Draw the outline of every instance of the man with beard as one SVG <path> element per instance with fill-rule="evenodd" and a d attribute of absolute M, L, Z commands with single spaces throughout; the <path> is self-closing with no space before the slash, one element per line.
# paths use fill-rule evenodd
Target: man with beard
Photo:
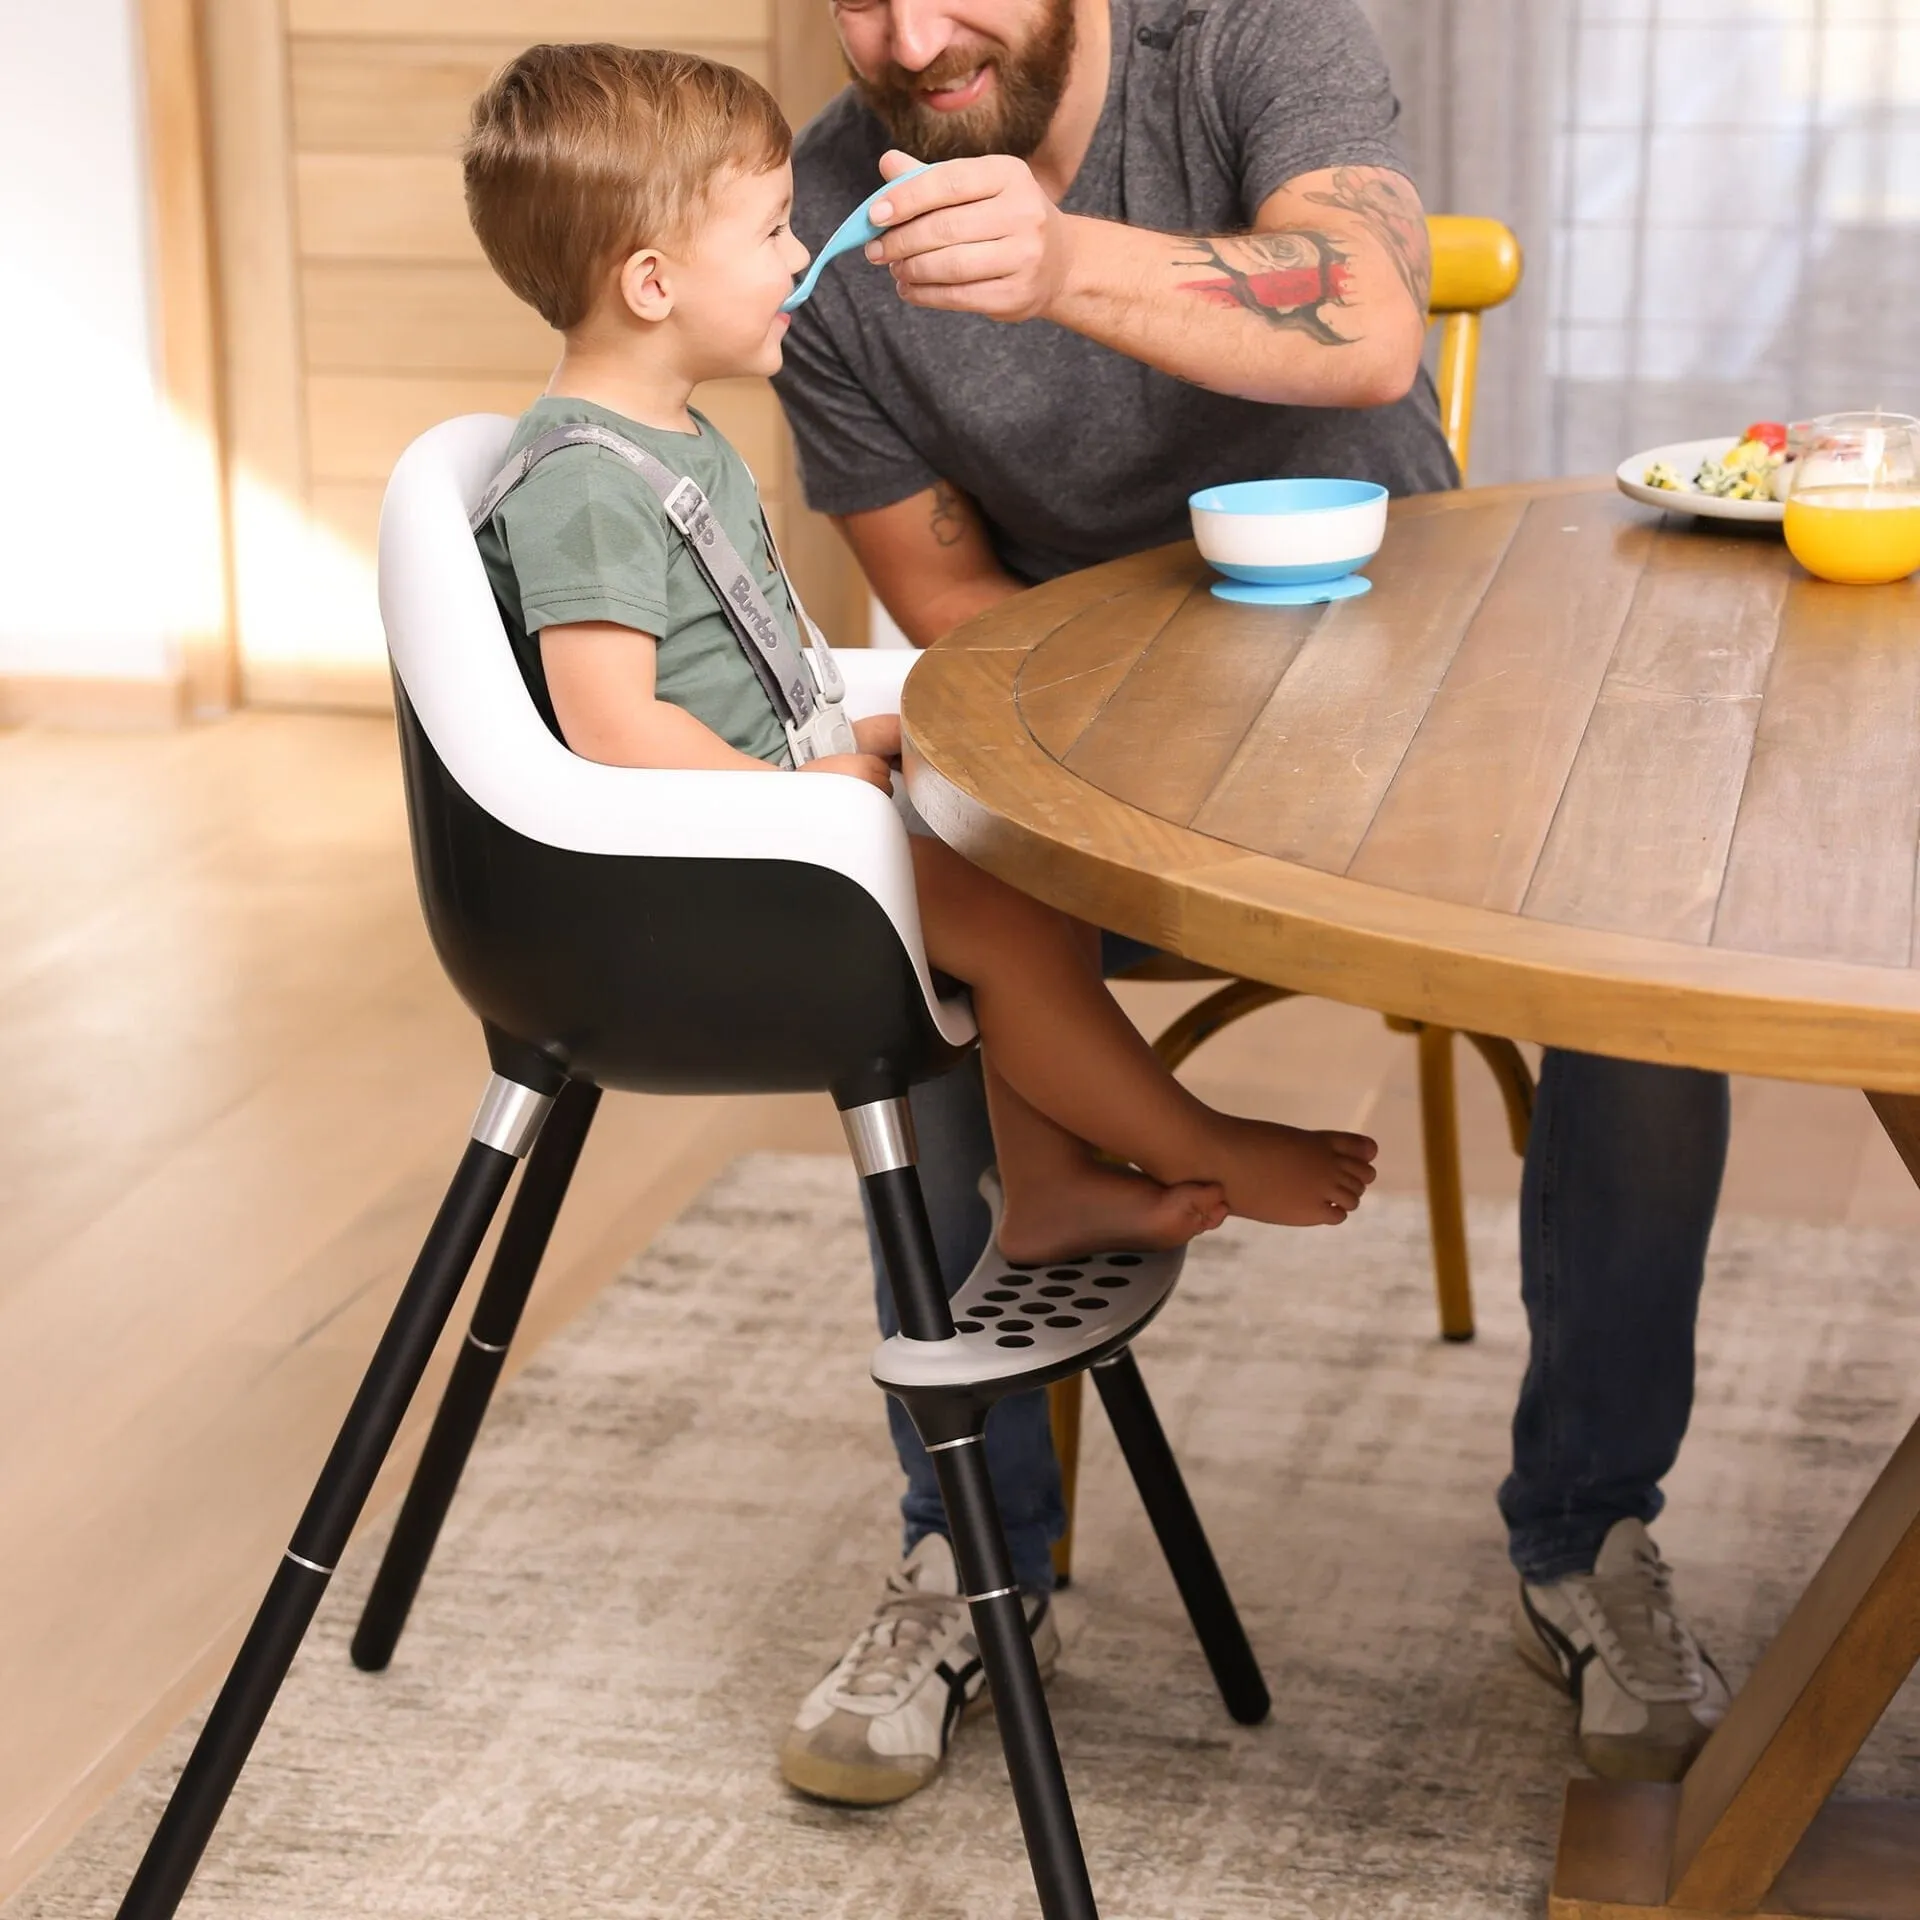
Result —
<path fill-rule="evenodd" d="M 837 518 L 880 600 L 917 645 L 1028 585 L 1185 536 L 1188 495 L 1202 485 L 1294 473 L 1360 477 L 1405 494 L 1458 484 L 1420 359 L 1430 267 L 1422 207 L 1393 141 L 1397 110 L 1382 57 L 1351 0 L 837 0 L 833 11 L 853 84 L 804 131 L 795 149 L 795 231 L 814 247 L 869 190 L 923 160 L 950 163 L 900 185 L 874 212 L 887 234 L 868 253 L 890 272 L 838 268 L 796 316 L 780 381 L 811 505 Z M 1552 1052 L 1545 1057 L 1522 1195 L 1522 1271 L 1532 1342 L 1500 1504 L 1520 1582 L 1513 1624 L 1518 1651 L 1575 1697 L 1581 1755 L 1601 1773 L 1677 1778 L 1725 1707 L 1726 1687 L 1674 1610 L 1669 1573 L 1647 1536 L 1691 1411 L 1694 1314 L 1727 1141 L 1727 1087 L 1722 1077 Z M 905 1474 L 906 1558 L 847 1653 L 805 1699 L 780 1753 L 787 1780 L 823 1799 L 870 1805 L 904 1798 L 931 1780 L 981 1678 L 931 1465 L 898 1405 L 888 1404 Z M 986 1430 L 990 1463 L 1043 1672 L 1058 1658 L 1049 1550 L 1063 1519 L 1043 1394 L 1002 1402 Z M 949 1289 L 967 1277 L 991 1230 L 977 1183 L 993 1157 L 977 1060 L 914 1095 L 922 1174 Z"/>

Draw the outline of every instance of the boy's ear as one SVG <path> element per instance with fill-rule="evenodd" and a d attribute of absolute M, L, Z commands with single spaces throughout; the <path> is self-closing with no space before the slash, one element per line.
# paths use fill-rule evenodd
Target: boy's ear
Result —
<path fill-rule="evenodd" d="M 621 297 L 630 312 L 640 319 L 651 322 L 663 321 L 671 314 L 674 303 L 672 291 L 667 282 L 665 262 L 661 253 L 653 249 L 642 249 L 629 256 L 621 266 L 618 282 Z"/>

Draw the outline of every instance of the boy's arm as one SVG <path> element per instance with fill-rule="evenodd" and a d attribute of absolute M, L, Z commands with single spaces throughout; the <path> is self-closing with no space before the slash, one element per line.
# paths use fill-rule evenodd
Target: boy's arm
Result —
<path fill-rule="evenodd" d="M 656 698 L 656 639 L 631 628 L 606 621 L 546 626 L 540 633 L 541 660 L 555 714 L 568 749 L 581 757 L 613 766 L 777 772 L 769 763 L 734 748 L 689 711 Z"/>
<path fill-rule="evenodd" d="M 1021 584 L 998 563 L 977 510 L 966 496 L 944 481 L 888 506 L 839 518 L 838 522 L 877 597 L 913 644 L 923 648 L 977 613 L 1021 590 Z"/>
<path fill-rule="evenodd" d="M 656 638 L 610 621 L 550 625 L 540 632 L 541 660 L 556 718 L 568 749 L 581 757 L 605 764 L 637 768 L 774 772 L 783 770 L 733 747 L 693 714 L 656 696 Z M 807 763 L 800 771 L 840 773 L 892 792 L 886 764 L 877 756 L 886 737 L 883 727 L 860 741 L 862 752 L 826 756 Z M 898 752 L 896 719 L 891 751 Z"/>

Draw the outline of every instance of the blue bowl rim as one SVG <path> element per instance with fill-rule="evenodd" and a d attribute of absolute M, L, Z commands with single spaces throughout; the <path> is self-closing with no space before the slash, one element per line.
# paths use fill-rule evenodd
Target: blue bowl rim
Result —
<path fill-rule="evenodd" d="M 1326 513 L 1350 511 L 1389 499 L 1389 489 L 1376 483 L 1333 476 L 1288 476 L 1276 478 L 1211 484 L 1188 496 L 1189 512 L 1207 512 L 1246 517 L 1265 516 L 1305 517 Z M 1338 486 L 1354 488 L 1354 498 L 1316 507 L 1238 507 L 1211 502 L 1207 496 L 1226 494 L 1241 488 L 1299 486 Z"/>

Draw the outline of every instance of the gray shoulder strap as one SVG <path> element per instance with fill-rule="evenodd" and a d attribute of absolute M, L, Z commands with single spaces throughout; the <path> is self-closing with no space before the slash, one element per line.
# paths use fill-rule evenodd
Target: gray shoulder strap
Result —
<path fill-rule="evenodd" d="M 557 427 L 529 442 L 492 481 L 469 520 L 477 534 L 507 497 L 541 462 L 567 446 L 598 446 L 627 462 L 659 498 L 669 521 L 682 536 L 779 713 L 791 727 L 805 728 L 823 699 L 800 650 L 775 613 L 695 481 L 676 474 L 649 451 L 610 429 L 587 422 Z M 820 656 L 824 691 L 833 698 L 832 680 L 838 680 L 823 641 L 800 611 Z M 794 592 L 768 531 L 769 550 L 791 597 Z"/>

